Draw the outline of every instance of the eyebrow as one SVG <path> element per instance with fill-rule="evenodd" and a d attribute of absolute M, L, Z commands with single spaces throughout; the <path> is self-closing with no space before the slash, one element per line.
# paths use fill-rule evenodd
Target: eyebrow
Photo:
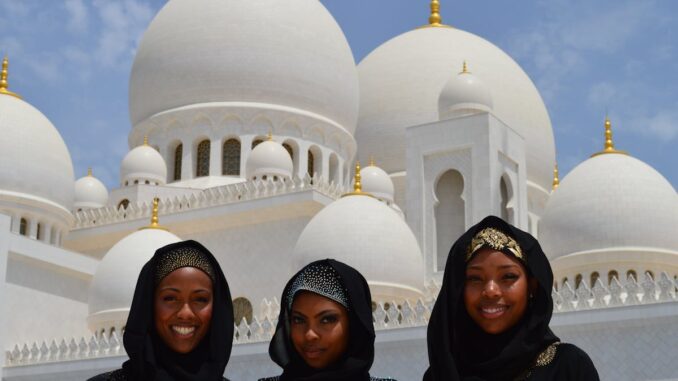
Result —
<path fill-rule="evenodd" d="M 518 265 L 514 264 L 507 264 L 505 265 L 501 265 L 497 267 L 500 269 L 515 268 L 519 267 Z M 471 265 L 467 267 L 467 270 L 481 270 L 484 268 L 480 265 Z"/>
<path fill-rule="evenodd" d="M 181 290 L 177 289 L 178 288 L 167 286 L 169 287 L 164 287 L 157 291 L 168 291 L 181 292 Z M 210 293 L 210 290 L 201 288 L 193 291 L 190 293 L 201 293 L 203 292 Z"/>
<path fill-rule="evenodd" d="M 317 317 L 328 313 L 337 314 L 338 312 L 338 311 L 331 309 L 327 309 L 329 310 L 324 310 L 316 314 L 314 317 Z M 301 315 L 303 317 L 307 317 L 306 315 L 302 313 L 297 310 L 293 310 L 292 313 L 293 314 Z"/>

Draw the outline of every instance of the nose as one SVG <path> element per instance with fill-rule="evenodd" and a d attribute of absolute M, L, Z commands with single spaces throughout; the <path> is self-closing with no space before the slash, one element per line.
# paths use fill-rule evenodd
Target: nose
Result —
<path fill-rule="evenodd" d="M 195 315 L 190 307 L 188 303 L 184 303 L 181 307 L 177 313 L 177 318 L 185 320 L 189 320 L 195 317 Z"/>
<path fill-rule="evenodd" d="M 311 327 L 310 327 L 306 330 L 305 335 L 305 339 L 308 341 L 318 340 L 319 338 L 319 336 L 315 330 Z"/>
<path fill-rule="evenodd" d="M 484 295 L 489 298 L 495 298 L 500 296 L 501 292 L 500 288 L 498 284 L 492 280 L 491 280 L 486 283 L 484 288 L 483 291 Z"/>

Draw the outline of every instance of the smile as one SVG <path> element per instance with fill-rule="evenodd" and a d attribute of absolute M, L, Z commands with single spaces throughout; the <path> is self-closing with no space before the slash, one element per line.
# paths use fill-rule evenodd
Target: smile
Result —
<path fill-rule="evenodd" d="M 306 358 L 313 359 L 320 357 L 323 354 L 324 350 L 319 348 L 307 348 L 303 350 L 303 352 Z"/>
<path fill-rule="evenodd" d="M 509 307 L 505 305 L 495 305 L 491 306 L 484 306 L 480 308 L 480 312 L 483 317 L 487 319 L 493 319 L 497 318 L 501 316 L 507 311 Z"/>
<path fill-rule="evenodd" d="M 172 325 L 171 327 L 172 331 L 179 335 L 180 336 L 190 336 L 195 332 L 196 328 L 195 326 L 186 326 Z"/>

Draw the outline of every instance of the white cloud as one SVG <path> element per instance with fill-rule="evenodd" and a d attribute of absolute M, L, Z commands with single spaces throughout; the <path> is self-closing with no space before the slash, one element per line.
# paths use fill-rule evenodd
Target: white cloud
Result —
<path fill-rule="evenodd" d="M 67 29 L 72 32 L 77 33 L 82 33 L 88 30 L 88 11 L 85 5 L 82 0 L 67 0 L 64 4 L 66 10 L 69 15 L 69 20 L 67 24 Z"/>
<path fill-rule="evenodd" d="M 667 141 L 671 141 L 678 137 L 678 102 L 672 110 L 664 109 L 652 114 L 636 117 L 630 119 L 629 128 L 635 131 L 652 138 L 656 138 Z"/>

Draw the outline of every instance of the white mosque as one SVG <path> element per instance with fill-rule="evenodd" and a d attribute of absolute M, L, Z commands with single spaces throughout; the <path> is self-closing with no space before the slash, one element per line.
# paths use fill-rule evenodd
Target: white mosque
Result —
<path fill-rule="evenodd" d="M 80 380 L 118 366 L 126 359 L 121 339 L 138 272 L 158 247 L 184 239 L 197 239 L 216 255 L 228 279 L 236 308 L 236 341 L 226 376 L 234 380 L 250 380 L 277 373 L 267 353 L 282 288 L 292 274 L 310 260 L 331 257 L 353 265 L 367 277 L 374 297 L 377 346 L 374 374 L 395 377 L 402 381 L 419 380 L 427 365 L 426 326 L 450 246 L 461 233 L 490 213 L 538 236 L 555 269 L 553 330 L 564 340 L 579 345 L 590 354 L 604 380 L 678 380 L 678 195 L 670 183 L 653 168 L 614 146 L 610 120 L 600 127 L 601 149 L 559 181 L 556 168 L 554 135 L 547 110 L 533 82 L 514 60 L 488 40 L 441 23 L 438 0 L 431 1 L 430 23 L 384 42 L 357 65 L 340 26 L 319 0 L 203 0 L 170 0 L 152 21 L 139 44 L 130 77 L 129 105 L 132 128 L 128 136 L 130 150 L 121 163 L 119 187 L 109 190 L 91 172 L 76 181 L 70 154 L 56 127 L 8 84 L 8 60 L 3 61 L 0 94 L 0 298 L 1 380 Z"/>

